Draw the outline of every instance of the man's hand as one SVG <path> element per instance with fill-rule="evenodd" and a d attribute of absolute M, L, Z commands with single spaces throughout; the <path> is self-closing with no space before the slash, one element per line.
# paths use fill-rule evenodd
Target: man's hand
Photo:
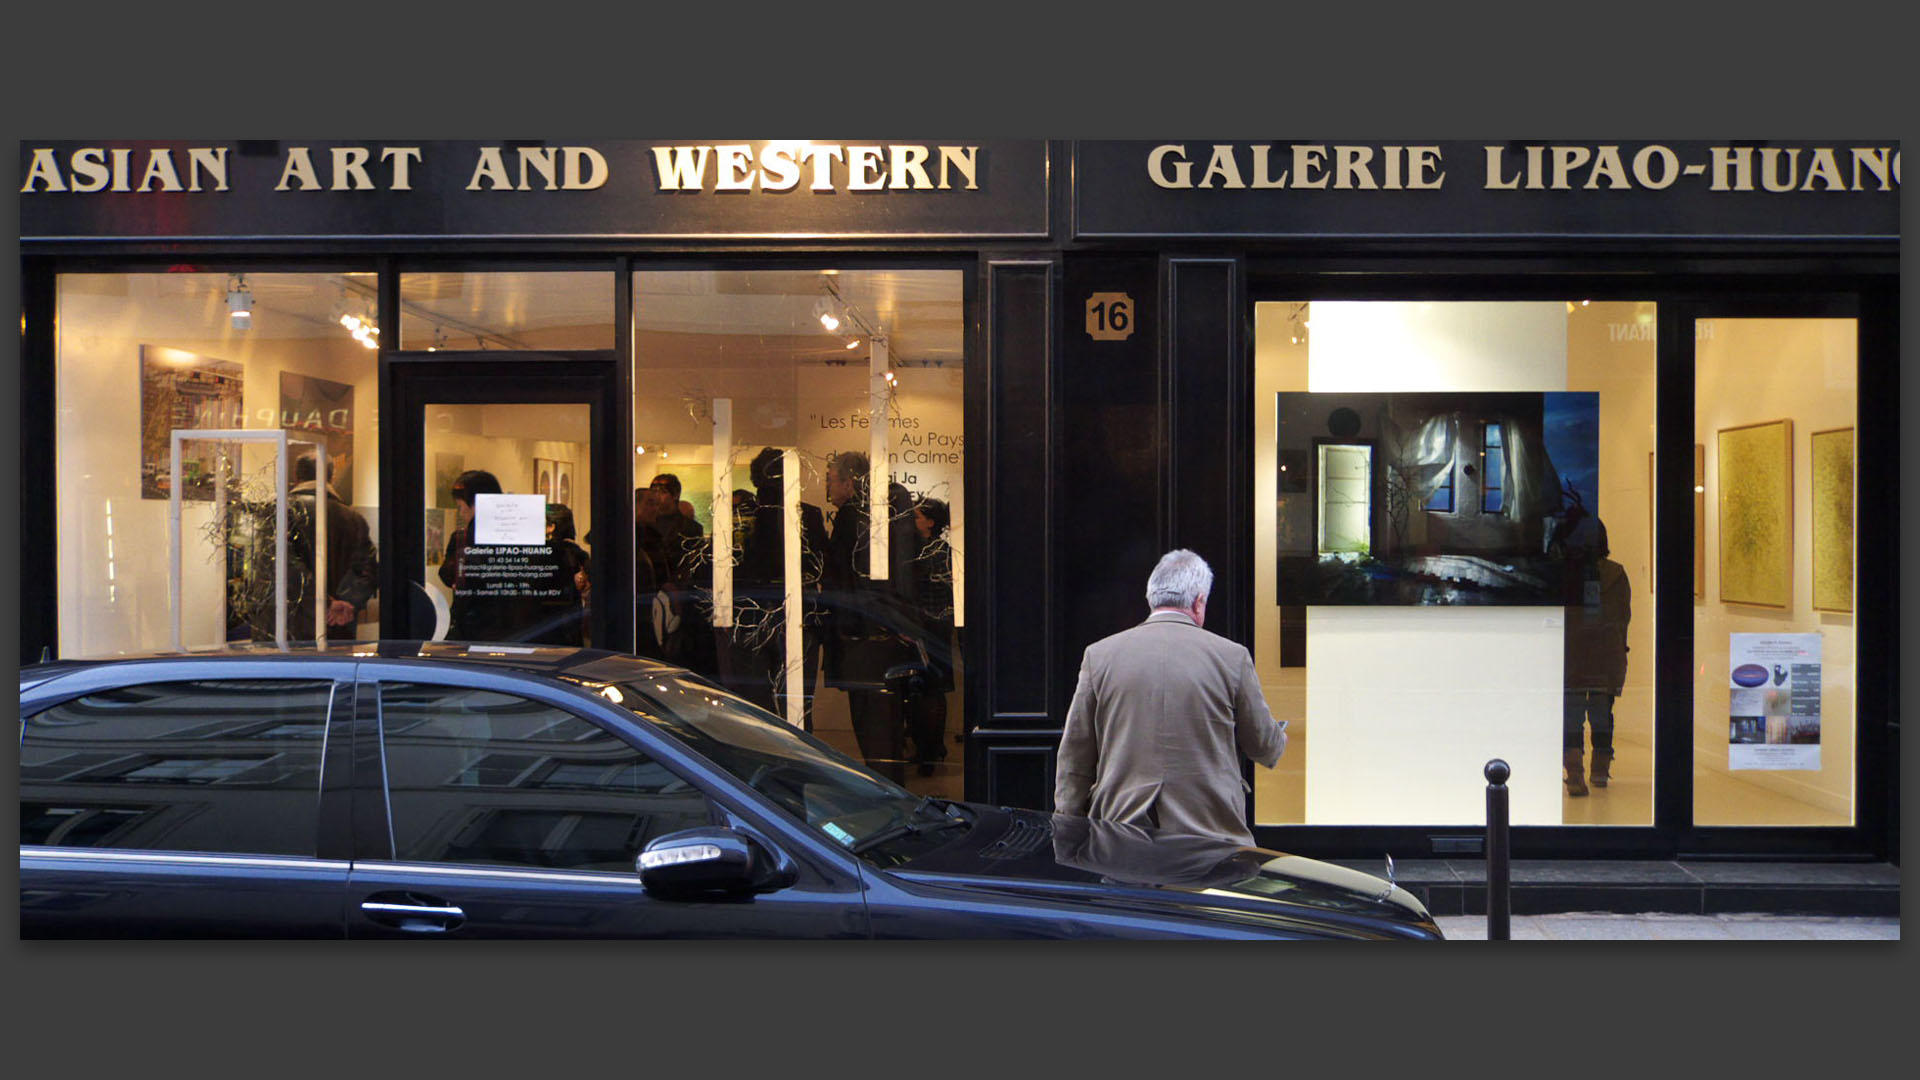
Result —
<path fill-rule="evenodd" d="M 333 599 L 329 602 L 326 622 L 330 626 L 345 626 L 352 625 L 356 616 L 356 611 L 353 605 L 346 601 Z"/>

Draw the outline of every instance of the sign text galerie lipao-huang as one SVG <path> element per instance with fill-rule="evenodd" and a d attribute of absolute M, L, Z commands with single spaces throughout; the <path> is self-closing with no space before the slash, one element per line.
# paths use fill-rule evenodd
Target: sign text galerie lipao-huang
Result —
<path fill-rule="evenodd" d="M 1490 190 L 1663 189 L 1690 177 L 1714 191 L 1888 191 L 1900 184 L 1900 151 L 1893 147 L 1798 147 L 1712 146 L 1703 160 L 1685 160 L 1671 148 L 1656 143 L 1625 151 L 1620 145 L 1485 145 L 1481 185 Z M 1212 144 L 1190 148 L 1185 144 L 1161 144 L 1147 153 L 1146 172 L 1155 185 L 1169 189 L 1285 189 L 1386 190 L 1440 189 L 1449 173 L 1439 145 L 1283 144 Z"/>
<path fill-rule="evenodd" d="M 658 191 L 789 191 L 803 186 L 813 192 L 908 190 L 978 190 L 979 146 L 904 144 L 875 145 L 772 142 L 763 144 L 699 144 L 650 146 L 655 185 Z M 192 192 L 228 190 L 228 147 L 214 146 L 183 149 L 82 147 L 63 156 L 46 147 L 33 150 L 21 192 Z M 291 146 L 283 150 L 276 191 L 412 190 L 414 168 L 423 161 L 423 148 L 415 146 Z M 591 146 L 487 146 L 476 147 L 465 187 L 469 191 L 593 190 L 606 185 L 612 174 L 606 157 Z"/>

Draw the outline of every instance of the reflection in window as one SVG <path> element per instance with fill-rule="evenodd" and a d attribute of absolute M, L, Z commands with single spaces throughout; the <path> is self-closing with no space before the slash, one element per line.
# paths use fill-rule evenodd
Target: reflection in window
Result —
<path fill-rule="evenodd" d="M 333 684 L 322 680 L 222 680 L 155 684 L 101 692 L 57 705 L 23 721 L 21 743 L 22 843 L 146 850 L 308 855 L 315 851 L 321 754 Z M 229 715 L 233 722 L 207 724 L 208 715 Z"/>
<path fill-rule="evenodd" d="M 609 731 L 553 706 L 487 690 L 391 683 L 382 687 L 381 706 L 396 857 L 404 861 L 489 864 L 631 872 L 641 846 L 655 836 L 711 821 L 707 798 L 666 768 Z"/>

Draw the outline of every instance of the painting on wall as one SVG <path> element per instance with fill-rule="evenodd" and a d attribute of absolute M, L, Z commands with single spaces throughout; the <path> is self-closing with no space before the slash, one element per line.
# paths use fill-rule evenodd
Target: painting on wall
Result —
<path fill-rule="evenodd" d="M 235 429 L 244 427 L 243 394 L 243 370 L 240 364 L 167 347 L 141 345 L 140 352 L 141 406 L 141 494 L 143 499 L 170 499 L 171 471 L 171 433 L 178 429 Z M 182 446 L 182 497 L 189 500 L 211 500 L 214 496 L 214 475 L 223 445 L 196 441 Z M 228 460 L 238 469 L 238 444 L 224 444 Z"/>
<path fill-rule="evenodd" d="M 1558 605 L 1564 601 L 1565 547 L 1593 534 L 1599 503 L 1599 402 L 1594 392 L 1477 392 L 1339 393 L 1279 392 L 1277 460 L 1284 465 L 1277 502 L 1277 602 L 1282 605 Z"/>
<path fill-rule="evenodd" d="M 1855 453 L 1854 428 L 1845 428 L 1814 432 L 1811 437 L 1812 557 L 1812 607 L 1823 612 L 1850 613 L 1853 609 Z"/>
<path fill-rule="evenodd" d="M 1791 420 L 1780 420 L 1722 429 L 1717 432 L 1720 596 L 1722 602 L 1786 609 L 1792 602 L 1792 469 Z"/>
<path fill-rule="evenodd" d="M 552 462 L 552 494 L 549 501 L 572 508 L 574 495 L 573 466 L 571 462 L 556 460 Z"/>
<path fill-rule="evenodd" d="M 450 512 L 438 507 L 430 507 L 425 509 L 425 538 L 426 560 L 428 565 L 439 565 L 443 560 L 449 532 L 452 527 L 449 519 L 453 517 Z"/>
<path fill-rule="evenodd" d="M 445 509 L 454 509 L 457 505 L 452 493 L 453 483 L 465 469 L 464 454 L 449 452 L 435 452 L 434 457 L 434 506 Z"/>
<path fill-rule="evenodd" d="M 353 480 L 354 388 L 350 385 L 316 377 L 283 371 L 280 376 L 281 427 L 291 434 L 324 442 L 327 451 L 333 489 L 350 502 L 354 494 Z"/>
<path fill-rule="evenodd" d="M 555 497 L 555 473 L 558 463 L 555 459 L 535 457 L 533 461 L 533 493 L 538 494 L 550 502 L 559 502 Z"/>

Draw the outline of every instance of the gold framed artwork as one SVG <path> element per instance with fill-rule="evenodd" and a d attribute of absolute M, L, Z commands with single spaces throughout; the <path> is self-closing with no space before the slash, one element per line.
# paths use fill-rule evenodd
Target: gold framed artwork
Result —
<path fill-rule="evenodd" d="M 1849 613 L 1853 610 L 1855 451 L 1854 428 L 1843 428 L 1812 432 L 1810 440 L 1811 489 L 1812 607 L 1819 611 Z"/>
<path fill-rule="evenodd" d="M 1785 609 L 1792 605 L 1792 460 L 1791 421 L 1786 419 L 1722 429 L 1717 432 L 1720 593 L 1721 602 Z"/>
<path fill-rule="evenodd" d="M 1696 600 L 1705 600 L 1706 559 L 1705 555 L 1706 505 L 1705 449 L 1704 444 L 1694 444 L 1693 471 L 1693 595 Z"/>

